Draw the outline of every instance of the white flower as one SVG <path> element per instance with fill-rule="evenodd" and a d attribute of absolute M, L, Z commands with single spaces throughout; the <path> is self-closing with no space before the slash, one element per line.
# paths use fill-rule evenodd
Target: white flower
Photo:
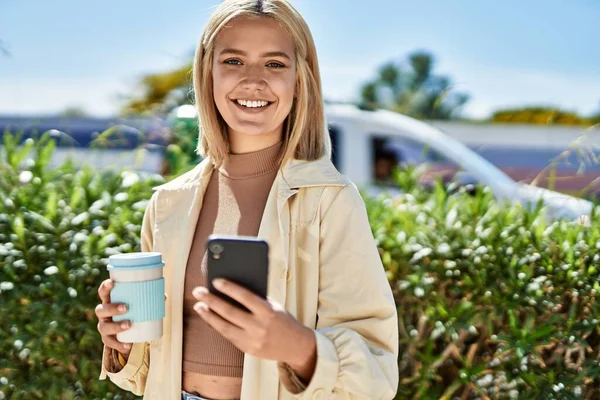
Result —
<path fill-rule="evenodd" d="M 451 248 L 447 243 L 443 243 L 438 246 L 436 251 L 441 254 L 446 254 L 450 253 Z"/>
<path fill-rule="evenodd" d="M 413 255 L 413 256 L 410 261 L 412 263 L 416 262 L 429 255 L 432 253 L 432 249 L 430 248 L 423 248 Z"/>
<path fill-rule="evenodd" d="M 435 278 L 433 277 L 425 277 L 425 275 L 422 279 L 422 283 L 426 285 L 430 285 L 435 282 Z"/>
<path fill-rule="evenodd" d="M 50 327 L 53 328 L 57 328 L 58 326 L 58 322 L 56 321 L 51 321 L 49 324 Z"/>
<path fill-rule="evenodd" d="M 76 243 L 85 242 L 88 238 L 86 234 L 82 232 L 79 232 L 74 235 L 73 240 Z"/>
<path fill-rule="evenodd" d="M 455 261 L 449 260 L 445 260 L 444 265 L 445 268 L 448 269 L 452 269 L 456 267 L 457 263 Z"/>
<path fill-rule="evenodd" d="M 121 173 L 122 182 L 121 187 L 123 188 L 127 188 L 135 184 L 140 181 L 140 178 L 138 174 L 134 172 L 129 171 L 125 171 Z"/>
<path fill-rule="evenodd" d="M 77 293 L 76 289 L 69 287 L 68 290 L 69 296 L 73 298 L 76 298 L 77 297 Z"/>
<path fill-rule="evenodd" d="M 454 224 L 457 216 L 457 212 L 456 208 L 452 208 L 448 213 L 446 217 L 445 223 L 447 228 L 451 228 Z"/>
<path fill-rule="evenodd" d="M 489 290 L 485 292 L 484 295 L 486 297 L 491 297 L 492 294 L 491 291 L 490 292 Z"/>
<path fill-rule="evenodd" d="M 19 353 L 19 357 L 21 360 L 25 360 L 29 355 L 30 353 L 30 349 L 25 348 Z"/>
<path fill-rule="evenodd" d="M 14 343 L 14 347 L 17 349 L 21 349 L 23 346 L 23 342 L 20 340 L 16 340 Z"/>
<path fill-rule="evenodd" d="M 9 384 L 8 383 L 8 379 L 7 378 L 3 376 L 4 377 L 0 377 L 0 384 L 5 385 Z"/>
<path fill-rule="evenodd" d="M 89 213 L 85 212 L 83 212 L 72 219 L 71 223 L 74 225 L 78 225 L 85 221 L 89 216 Z"/>
<path fill-rule="evenodd" d="M 30 182 L 31 181 L 33 177 L 33 173 L 30 171 L 22 171 L 19 176 L 19 180 L 22 184 L 26 184 Z"/>
<path fill-rule="evenodd" d="M 519 397 L 519 393 L 518 390 L 514 389 L 509 391 L 509 397 L 512 399 L 517 399 Z"/>
<path fill-rule="evenodd" d="M 147 206 L 148 202 L 148 200 L 142 200 L 135 203 L 130 207 L 135 210 L 145 210 Z"/>
<path fill-rule="evenodd" d="M 100 199 L 98 200 L 96 200 L 89 208 L 89 210 L 94 210 L 94 211 L 102 209 L 105 205 L 105 204 L 104 200 Z"/>
<path fill-rule="evenodd" d="M 0 285 L 0 291 L 2 291 L 6 290 L 6 291 L 14 289 L 14 284 L 11 282 L 1 282 Z"/>
<path fill-rule="evenodd" d="M 397 235 L 397 237 L 396 238 L 399 243 L 404 243 L 406 240 L 406 233 L 404 231 L 400 231 Z"/>
<path fill-rule="evenodd" d="M 107 245 L 109 245 L 115 243 L 117 240 L 117 235 L 113 233 L 110 233 L 103 238 L 103 242 Z"/>
<path fill-rule="evenodd" d="M 518 274 L 518 278 L 521 279 L 525 279 L 526 275 L 526 274 L 522 272 Z"/>
<path fill-rule="evenodd" d="M 453 276 L 453 271 L 451 270 L 447 270 L 445 274 L 448 278 L 449 277 Z"/>
<path fill-rule="evenodd" d="M 49 276 L 58 273 L 59 271 L 58 267 L 54 266 L 47 267 L 49 268 L 44 269 L 44 274 Z"/>
<path fill-rule="evenodd" d="M 474 335 L 478 333 L 477 329 L 472 325 L 471 325 L 468 330 L 470 333 Z"/>
<path fill-rule="evenodd" d="M 412 329 L 409 334 L 410 334 L 411 337 L 416 337 L 418 335 L 418 331 L 416 329 Z"/>
<path fill-rule="evenodd" d="M 122 193 L 117 193 L 114 197 L 115 201 L 119 202 L 123 202 L 127 200 L 129 196 L 128 195 L 127 193 L 121 192 Z"/>
<path fill-rule="evenodd" d="M 415 296 L 419 297 L 423 297 L 425 293 L 423 289 L 420 287 L 416 287 L 414 290 L 414 292 Z"/>
<path fill-rule="evenodd" d="M 536 282 L 532 282 L 534 283 L 530 283 L 527 288 L 527 291 L 536 291 L 540 289 L 540 284 Z"/>

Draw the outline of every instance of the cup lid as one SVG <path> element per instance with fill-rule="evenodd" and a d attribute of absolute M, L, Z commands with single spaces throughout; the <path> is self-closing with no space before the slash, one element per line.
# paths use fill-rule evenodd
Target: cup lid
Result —
<path fill-rule="evenodd" d="M 162 256 L 160 252 L 136 252 L 132 253 L 127 253 L 111 255 L 109 258 L 109 263 L 112 268 L 126 268 L 147 266 L 150 267 L 160 267 L 164 265 L 162 261 Z"/>

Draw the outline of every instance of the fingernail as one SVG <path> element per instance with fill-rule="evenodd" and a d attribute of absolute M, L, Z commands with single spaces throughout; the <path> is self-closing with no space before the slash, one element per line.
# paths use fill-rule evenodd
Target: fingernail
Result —
<path fill-rule="evenodd" d="M 106 286 L 110 288 L 112 285 L 112 280 L 109 280 L 106 285 Z"/>
<path fill-rule="evenodd" d="M 204 303 L 199 302 L 194 305 L 194 309 L 198 312 L 206 312 L 208 309 L 207 305 Z"/>
<path fill-rule="evenodd" d="M 212 281 L 215 287 L 220 289 L 223 288 L 224 284 L 223 280 L 221 279 L 216 279 Z"/>
<path fill-rule="evenodd" d="M 129 328 L 130 324 L 129 322 L 123 322 L 121 325 L 121 326 L 123 329 L 128 328 Z"/>
<path fill-rule="evenodd" d="M 126 312 L 127 310 L 126 306 L 125 305 L 121 305 L 118 307 L 118 311 L 121 312 Z"/>

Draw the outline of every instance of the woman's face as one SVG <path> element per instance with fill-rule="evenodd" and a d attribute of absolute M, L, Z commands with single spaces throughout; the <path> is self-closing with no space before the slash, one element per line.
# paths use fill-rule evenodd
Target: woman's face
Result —
<path fill-rule="evenodd" d="M 292 106 L 295 91 L 296 75 L 294 43 L 290 34 L 279 27 L 276 21 L 269 18 L 237 18 L 220 31 L 215 44 L 213 62 L 213 82 L 214 100 L 218 110 L 228 126 L 230 139 L 243 140 L 243 136 L 265 135 L 273 137 L 276 142 L 281 139 L 282 125 Z"/>

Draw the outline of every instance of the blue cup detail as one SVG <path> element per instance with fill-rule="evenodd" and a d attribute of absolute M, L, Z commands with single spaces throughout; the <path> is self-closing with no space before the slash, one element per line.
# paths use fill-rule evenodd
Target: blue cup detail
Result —
<path fill-rule="evenodd" d="M 164 278 L 154 280 L 137 282 L 114 282 L 114 286 L 110 293 L 111 303 L 123 303 L 127 305 L 128 311 L 124 314 L 113 316 L 113 321 L 118 322 L 124 320 L 130 320 L 132 323 L 159 320 L 165 317 L 165 301 L 164 297 L 165 289 L 165 283 Z"/>

